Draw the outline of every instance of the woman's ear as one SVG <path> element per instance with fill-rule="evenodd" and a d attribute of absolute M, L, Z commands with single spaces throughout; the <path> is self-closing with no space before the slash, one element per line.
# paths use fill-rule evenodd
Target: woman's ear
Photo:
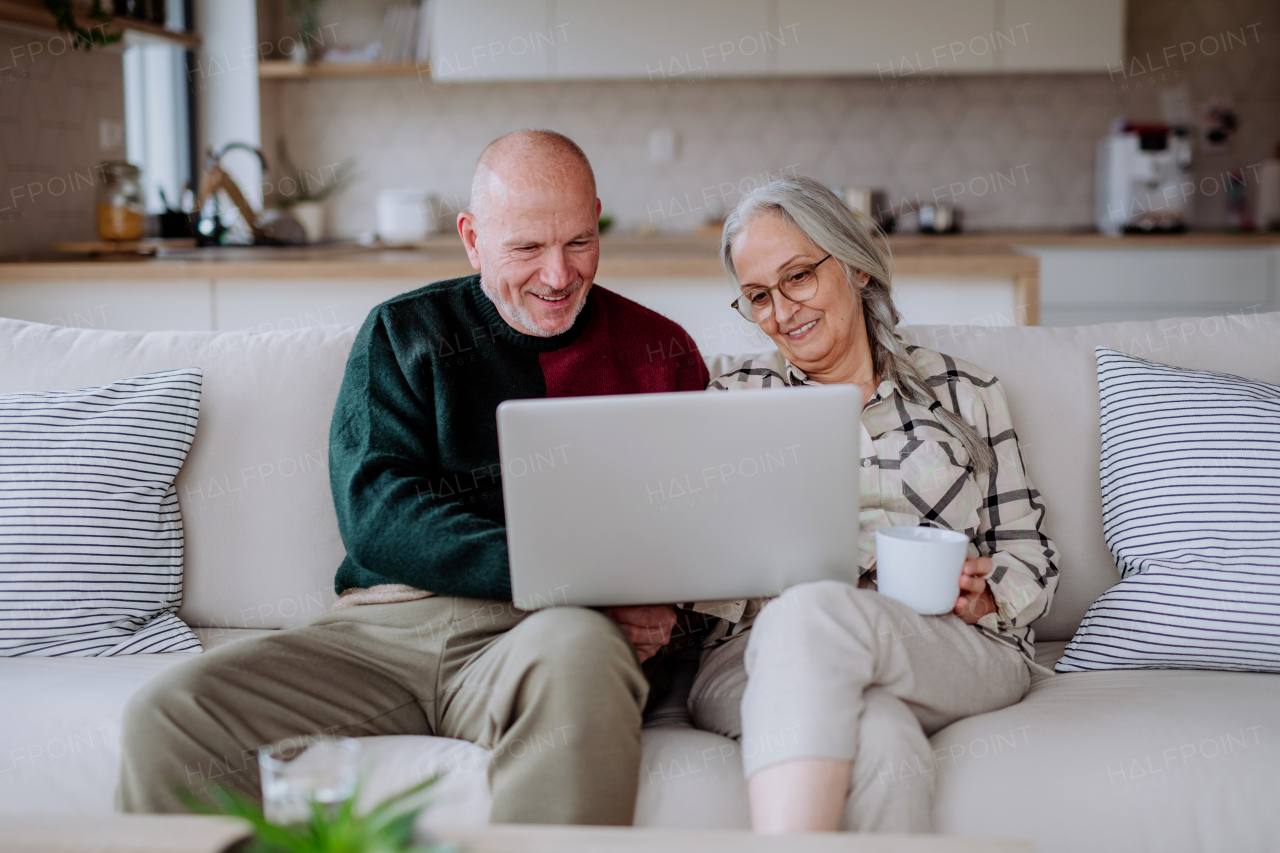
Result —
<path fill-rule="evenodd" d="M 870 280 L 870 274 L 864 271 L 857 270 L 854 278 L 856 287 L 861 288 L 867 285 Z"/>

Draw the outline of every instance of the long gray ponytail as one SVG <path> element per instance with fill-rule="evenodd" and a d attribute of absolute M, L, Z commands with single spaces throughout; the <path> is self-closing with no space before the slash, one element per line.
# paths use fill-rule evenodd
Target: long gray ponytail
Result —
<path fill-rule="evenodd" d="M 886 236 L 872 219 L 849 208 L 828 187 L 811 178 L 800 176 L 776 180 L 754 189 L 741 200 L 727 218 L 723 230 L 720 249 L 722 263 L 734 280 L 738 280 L 731 256 L 732 241 L 743 225 L 762 214 L 779 215 L 839 262 L 854 293 L 860 299 L 877 380 L 891 379 L 911 403 L 928 406 L 943 428 L 964 446 L 976 473 L 988 472 L 995 464 L 995 454 L 986 440 L 959 415 L 946 407 L 920 375 L 908 355 L 905 343 L 896 331 L 900 318 L 891 296 L 892 255 Z M 855 282 L 859 270 L 871 278 L 860 288 Z"/>

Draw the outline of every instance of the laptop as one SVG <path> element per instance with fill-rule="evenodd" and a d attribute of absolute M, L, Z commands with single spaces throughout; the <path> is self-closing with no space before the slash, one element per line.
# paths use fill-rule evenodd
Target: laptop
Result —
<path fill-rule="evenodd" d="M 508 401 L 496 408 L 513 600 L 523 610 L 565 605 L 601 606 L 681 602 L 773 596 L 798 583 L 828 579 L 856 583 L 858 556 L 860 390 L 844 385 L 757 393 L 666 393 Z"/>

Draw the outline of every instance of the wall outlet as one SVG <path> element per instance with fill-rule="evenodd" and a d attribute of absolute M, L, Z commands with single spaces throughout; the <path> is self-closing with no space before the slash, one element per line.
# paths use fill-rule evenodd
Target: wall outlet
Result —
<path fill-rule="evenodd" d="M 659 164 L 669 164 L 674 162 L 678 155 L 678 134 L 672 129 L 658 129 L 651 132 L 649 136 L 649 158 L 651 162 Z"/>
<path fill-rule="evenodd" d="M 124 122 L 120 120 L 106 119 L 101 119 L 99 125 L 99 141 L 100 151 L 113 151 L 123 148 L 125 139 L 124 132 Z"/>

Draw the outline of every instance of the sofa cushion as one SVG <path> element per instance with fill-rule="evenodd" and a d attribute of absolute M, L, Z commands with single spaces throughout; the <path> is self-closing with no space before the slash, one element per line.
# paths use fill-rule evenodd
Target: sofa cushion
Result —
<path fill-rule="evenodd" d="M 119 770 L 122 715 L 127 702 L 144 683 L 169 668 L 192 658 L 191 654 L 167 653 L 110 657 L 0 658 L 0 779 L 0 814 L 76 813 L 81 815 L 110 813 Z M 206 650 L 264 632 L 260 630 L 195 630 Z"/>
<path fill-rule="evenodd" d="M 110 814 L 119 770 L 121 726 L 125 706 L 134 693 L 158 674 L 192 657 L 184 653 L 109 658 L 0 658 L 0 718 L 5 724 L 0 733 L 0 814 Z M 645 729 L 636 822 L 643 826 L 747 828 L 745 784 L 737 745 L 728 739 L 684 726 Z M 446 738 L 406 735 L 359 738 L 372 767 L 361 802 L 373 803 L 436 772 L 446 774 L 432 796 L 434 807 L 423 815 L 422 826 L 485 825 L 492 804 L 488 786 L 488 751 L 465 741 Z M 206 650 L 263 633 L 263 629 L 195 629 Z"/>
<path fill-rule="evenodd" d="M 1099 409 L 1094 348 L 1098 346 L 1180 367 L 1245 375 L 1267 382 L 1280 383 L 1280 313 L 1248 314 L 1124 323 L 1071 328 L 954 326 L 906 327 L 903 335 L 912 342 L 967 360 L 1001 378 L 1030 476 L 1047 505 L 1046 530 L 1060 550 L 1060 580 L 1050 613 L 1035 623 L 1037 640 L 1070 640 L 1088 607 L 1120 577 L 1103 538 L 1101 500 L 1097 463 L 1100 456 Z"/>
<path fill-rule="evenodd" d="M 318 327 L 286 332 L 246 333 L 163 332 L 141 333 L 65 328 L 0 319 L 0 339 L 9 345 L 0 362 L 0 393 L 82 388 L 133 375 L 196 366 L 204 371 L 200 426 L 176 483 L 186 532 L 184 602 L 178 614 L 188 625 L 230 628 L 276 628 L 300 625 L 328 610 L 333 600 L 333 576 L 346 551 L 339 538 L 328 478 L 328 432 L 334 404 L 355 330 L 350 327 Z"/>
<path fill-rule="evenodd" d="M 1219 373 L 1178 369 L 1100 348 L 1097 354 L 1101 407 L 1103 517 L 1107 542 L 1125 578 L 1095 601 L 1058 666 L 1060 672 L 1121 668 L 1175 668 L 1280 672 L 1280 386 Z"/>
<path fill-rule="evenodd" d="M 464 740 L 414 735 L 359 737 L 363 750 L 362 760 L 368 771 L 360 795 L 360 806 L 369 807 L 394 794 L 433 775 L 442 777 L 431 791 L 430 806 L 417 821 L 420 829 L 442 826 L 485 826 L 488 822 L 492 801 L 488 780 L 489 751 Z"/>
<path fill-rule="evenodd" d="M 171 667 L 192 659 L 190 654 L 172 653 L 110 658 L 0 658 L 0 742 L 0 814 L 110 814 L 114 808 L 114 793 L 119 773 L 123 712 L 128 701 L 141 686 Z M 365 801 L 376 801 L 432 773 L 442 770 L 448 774 L 433 799 L 440 807 L 427 815 L 433 821 L 479 826 L 487 822 L 490 802 L 487 778 L 488 751 L 464 741 L 416 736 L 360 739 L 376 770 L 368 781 Z M 267 632 L 261 629 L 211 629 L 195 629 L 206 650 Z"/>
<path fill-rule="evenodd" d="M 174 615 L 182 598 L 183 526 L 174 481 L 190 449 L 199 418 L 201 377 L 197 368 L 132 377 L 85 389 L 0 395 L 0 656 L 107 656 L 128 654 L 199 651 L 200 645 L 188 626 Z"/>
<path fill-rule="evenodd" d="M 1275 808 L 1274 770 L 1280 758 L 1280 675 L 1212 672 L 1135 670 L 1059 675 L 1037 679 L 1024 701 L 1011 707 L 958 722 L 933 735 L 934 767 L 939 782 L 934 811 L 935 830 L 948 834 L 1030 838 L 1039 853 L 1077 853 L 1084 850 L 1175 853 L 1211 850 L 1268 850 L 1280 836 L 1280 810 Z M 884 768 L 886 784 L 909 784 L 913 768 Z"/>
<path fill-rule="evenodd" d="M 740 745 L 733 740 L 687 726 L 645 728 L 642 732 L 643 754 L 635 818 L 636 826 L 730 829 L 750 829 L 750 818 Z"/>
<path fill-rule="evenodd" d="M 750 828 L 746 789 L 738 745 L 725 737 L 685 727 L 646 728 L 642 733 L 643 753 L 634 824 L 641 827 L 743 829 Z M 492 801 L 487 778 L 489 751 L 464 741 L 422 736 L 385 736 L 359 739 L 373 767 L 360 800 L 366 806 L 435 773 L 444 774 L 432 797 L 432 806 L 419 820 L 420 829 L 445 826 L 479 826 L 487 824 Z"/>

